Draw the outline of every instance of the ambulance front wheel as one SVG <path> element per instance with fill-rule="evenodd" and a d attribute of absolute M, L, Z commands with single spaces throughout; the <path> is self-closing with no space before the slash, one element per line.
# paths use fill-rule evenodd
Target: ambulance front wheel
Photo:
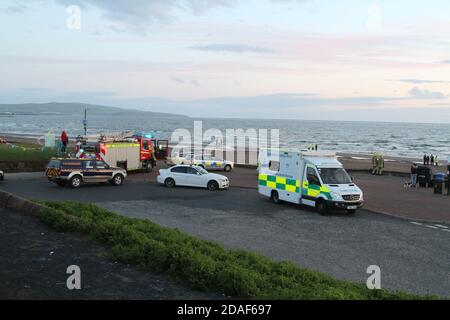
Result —
<path fill-rule="evenodd" d="M 327 213 L 327 205 L 325 201 L 326 200 L 320 199 L 319 198 L 316 202 L 316 206 L 315 206 L 318 213 L 322 215 L 326 215 Z"/>
<path fill-rule="evenodd" d="M 278 204 L 281 202 L 279 198 L 279 195 L 277 191 L 272 191 L 271 195 L 271 199 L 273 203 Z"/>
<path fill-rule="evenodd" d="M 232 170 L 232 169 L 231 165 L 227 165 L 224 167 L 224 171 L 227 172 L 231 172 Z"/>

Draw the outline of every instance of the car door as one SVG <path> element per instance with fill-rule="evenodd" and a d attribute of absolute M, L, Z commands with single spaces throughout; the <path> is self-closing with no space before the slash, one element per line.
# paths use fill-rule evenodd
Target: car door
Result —
<path fill-rule="evenodd" d="M 213 169 L 218 170 L 223 170 L 225 166 L 225 164 L 223 160 L 217 159 L 213 159 L 212 161 L 212 165 Z"/>
<path fill-rule="evenodd" d="M 99 182 L 106 182 L 112 179 L 112 175 L 113 171 L 110 167 L 109 165 L 108 165 L 103 161 L 96 160 L 96 170 L 97 176 L 96 180 Z"/>
<path fill-rule="evenodd" d="M 188 167 L 187 170 L 186 179 L 189 186 L 201 187 L 205 187 L 205 185 L 203 175 L 201 175 L 199 171 L 193 167 Z"/>
<path fill-rule="evenodd" d="M 172 177 L 175 181 L 176 185 L 181 186 L 185 186 L 187 182 L 186 174 L 187 170 L 186 172 L 187 167 L 174 167 L 176 168 L 172 168 L 170 172 L 170 177 Z"/>
<path fill-rule="evenodd" d="M 86 182 L 95 182 L 96 178 L 97 178 L 96 175 L 95 160 L 86 160 L 88 161 L 83 161 L 83 181 Z"/>

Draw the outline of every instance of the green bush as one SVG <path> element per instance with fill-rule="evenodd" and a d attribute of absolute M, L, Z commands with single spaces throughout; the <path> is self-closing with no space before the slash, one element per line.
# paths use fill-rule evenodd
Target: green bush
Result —
<path fill-rule="evenodd" d="M 319 272 L 300 268 L 290 262 L 276 262 L 261 255 L 241 250 L 228 250 L 218 244 L 192 237 L 174 229 L 163 227 L 146 220 L 134 219 L 118 215 L 93 205 L 70 202 L 45 202 L 47 209 L 39 213 L 39 219 L 58 231 L 72 231 L 90 235 L 99 242 L 109 247 L 113 258 L 124 263 L 134 265 L 140 269 L 168 274 L 176 279 L 187 281 L 193 288 L 207 290 L 216 290 L 235 297 L 273 299 L 406 299 L 434 298 L 398 292 L 390 292 L 386 290 L 368 290 L 365 285 L 335 279 Z"/>

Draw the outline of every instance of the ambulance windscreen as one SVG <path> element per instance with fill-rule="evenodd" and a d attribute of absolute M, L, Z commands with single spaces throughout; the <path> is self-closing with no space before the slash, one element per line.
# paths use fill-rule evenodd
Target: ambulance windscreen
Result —
<path fill-rule="evenodd" d="M 326 184 L 349 184 L 353 183 L 351 178 L 346 171 L 342 168 L 319 168 L 318 170 L 321 177 L 323 183 Z"/>

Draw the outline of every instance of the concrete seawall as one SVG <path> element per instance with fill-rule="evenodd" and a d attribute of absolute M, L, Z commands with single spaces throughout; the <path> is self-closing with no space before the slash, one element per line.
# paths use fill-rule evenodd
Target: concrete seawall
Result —
<path fill-rule="evenodd" d="M 48 162 L 46 161 L 0 161 L 0 169 L 4 171 L 5 172 L 35 172 L 44 171 L 46 166 Z"/>
<path fill-rule="evenodd" d="M 4 191 L 0 190 L 0 208 L 7 209 L 27 214 L 33 215 L 37 213 L 44 208 L 42 205 L 33 202 L 15 195 Z"/>

